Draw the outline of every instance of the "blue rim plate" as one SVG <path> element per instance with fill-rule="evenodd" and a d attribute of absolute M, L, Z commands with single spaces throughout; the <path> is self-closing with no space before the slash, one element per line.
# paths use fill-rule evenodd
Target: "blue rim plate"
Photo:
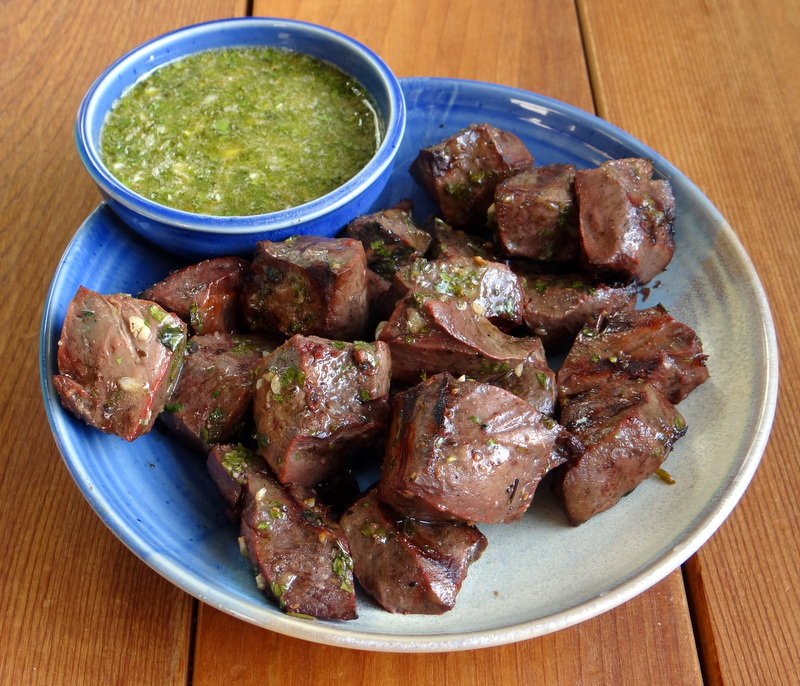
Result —
<path fill-rule="evenodd" d="M 144 562 L 185 591 L 220 610 L 273 631 L 329 645 L 379 651 L 426 652 L 472 649 L 520 641 L 568 627 L 615 607 L 647 589 L 679 566 L 713 534 L 740 499 L 759 463 L 771 429 L 778 387 L 777 343 L 769 307 L 757 274 L 736 236 L 719 212 L 681 172 L 652 150 L 619 129 L 581 110 L 529 92 L 485 83 L 431 78 L 402 79 L 407 108 L 406 133 L 392 179 L 375 207 L 387 206 L 406 196 L 414 199 L 420 218 L 432 208 L 406 172 L 418 150 L 472 123 L 486 121 L 520 135 L 539 163 L 572 162 L 583 168 L 628 155 L 652 158 L 658 175 L 670 180 L 677 199 L 676 257 L 650 293 L 647 304 L 663 303 L 675 317 L 696 328 L 709 355 L 711 379 L 680 405 L 690 427 L 664 465 L 677 482 L 670 487 L 655 477 L 645 482 L 613 509 L 576 528 L 568 526 L 549 490 L 541 488 L 529 513 L 516 524 L 481 527 L 490 540 L 484 556 L 472 566 L 455 608 L 443 616 L 402 616 L 386 613 L 364 596 L 359 596 L 359 619 L 352 622 L 309 621 L 283 615 L 262 597 L 238 551 L 236 527 L 226 520 L 222 502 L 205 471 L 204 460 L 158 429 L 130 444 L 87 427 L 62 410 L 50 379 L 55 371 L 57 341 L 67 305 L 79 285 L 103 292 L 137 292 L 180 265 L 176 258 L 147 243 L 123 225 L 105 205 L 100 205 L 76 232 L 53 277 L 41 326 L 40 375 L 47 415 L 60 452 L 77 486 L 106 525 Z"/>

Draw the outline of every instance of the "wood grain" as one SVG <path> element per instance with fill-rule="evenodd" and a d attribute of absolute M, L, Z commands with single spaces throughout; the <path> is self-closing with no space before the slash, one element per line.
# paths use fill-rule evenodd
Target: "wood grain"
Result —
<path fill-rule="evenodd" d="M 548 636 L 496 648 L 440 654 L 387 654 L 316 645 L 253 627 L 244 630 L 240 621 L 207 606 L 200 606 L 193 686 L 210 686 L 234 681 L 242 686 L 258 685 L 303 686 L 317 682 L 323 673 L 329 681 L 357 686 L 407 686 L 411 684 L 479 684 L 483 686 L 577 684 L 642 684 L 672 686 L 701 684 L 700 672 L 690 623 L 673 621 L 687 612 L 681 574 L 677 571 L 655 587 L 621 607 L 575 627 Z"/>
<path fill-rule="evenodd" d="M 344 32 L 362 42 L 382 57 L 398 76 L 452 77 L 498 83 L 544 94 L 590 111 L 593 107 L 575 7 L 572 0 L 477 2 L 470 0 L 436 0 L 432 2 L 397 2 L 393 0 L 333 0 L 322 2 L 311 0 L 254 0 L 253 14 L 259 16 L 276 16 L 315 22 Z"/>
<path fill-rule="evenodd" d="M 601 0 L 581 0 L 580 7 L 596 98 L 602 115 L 651 145 L 689 175 L 720 209 L 749 252 L 771 302 L 781 353 L 781 394 L 771 442 L 750 488 L 730 518 L 687 566 L 709 684 L 782 684 L 792 682 L 800 671 L 800 595 L 793 570 L 800 569 L 800 502 L 796 488 L 800 475 L 795 447 L 800 439 L 796 418 L 800 356 L 795 296 L 800 288 L 797 200 L 800 195 L 800 143 L 800 82 L 796 76 L 800 58 L 800 22 L 797 3 L 791 0 L 757 3 L 741 0 L 718 3 L 689 0 L 656 0 L 626 12 L 624 22 Z"/>
<path fill-rule="evenodd" d="M 38 378 L 38 329 L 48 283 L 68 240 L 100 198 L 75 153 L 72 126 L 80 98 L 101 69 L 132 46 L 165 31 L 202 20 L 245 14 L 247 0 L 151 0 L 145 3 L 55 0 L 49 3 L 3 2 L 0 17 L 0 260 L 4 302 L 0 312 L 0 353 L 3 364 L 0 427 L 5 459 L 0 474 L 0 637 L 0 684 L 305 684 L 331 680 L 361 684 L 701 684 L 788 684 L 800 674 L 800 597 L 795 579 L 800 563 L 800 503 L 794 485 L 800 477 L 795 448 L 800 437 L 793 409 L 800 403 L 798 329 L 793 298 L 800 285 L 796 267 L 800 243 L 795 207 L 800 196 L 800 80 L 800 17 L 796 0 L 727 0 L 650 0 L 621 4 L 598 0 L 497 1 L 457 0 L 253 0 L 253 13 L 313 21 L 349 33 L 379 53 L 400 76 L 441 76 L 491 81 L 537 92 L 598 113 L 662 153 L 692 178 L 728 219 L 752 257 L 771 301 L 781 346 L 781 395 L 773 436 L 762 465 L 739 506 L 715 536 L 684 567 L 625 605 L 571 629 L 509 646 L 441 655 L 382 654 L 315 645 L 254 627 L 197 602 L 143 565 L 110 533 L 80 495 L 58 456 L 44 415 Z M 700 654 L 693 635 L 692 614 L 700 637 Z"/>
<path fill-rule="evenodd" d="M 191 3 L 121 3 L 90 0 L 80 3 L 3 3 L 0 15 L 0 160 L 0 245 L 3 306 L 0 310 L 0 354 L 2 358 L 0 434 L 3 438 L 3 467 L 0 471 L 0 552 L 0 607 L 2 646 L 0 653 L 0 684 L 185 684 L 188 671 L 194 601 L 142 564 L 108 531 L 75 488 L 55 448 L 43 410 L 38 379 L 38 330 L 48 283 L 67 241 L 100 198 L 79 162 L 71 131 L 80 99 L 92 80 L 113 60 L 138 43 L 183 24 L 244 12 L 244 3 L 237 0 L 197 0 Z"/>

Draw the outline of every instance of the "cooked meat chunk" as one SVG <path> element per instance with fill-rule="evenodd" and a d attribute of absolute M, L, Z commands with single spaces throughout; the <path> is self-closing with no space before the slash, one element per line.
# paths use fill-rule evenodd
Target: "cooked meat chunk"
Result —
<path fill-rule="evenodd" d="M 475 313 L 485 316 L 494 324 L 504 330 L 509 330 L 522 323 L 523 292 L 518 277 L 506 265 L 478 258 L 459 257 L 442 260 L 428 260 L 421 258 L 399 269 L 395 276 L 388 296 L 391 301 L 397 303 L 410 289 L 427 290 L 439 295 L 448 297 L 465 304 Z"/>
<path fill-rule="evenodd" d="M 487 545 L 486 539 L 474 526 L 453 522 L 430 523 L 403 517 L 377 499 L 377 489 L 371 489 L 345 512 L 340 521 L 350 543 L 355 575 L 363 589 L 385 609 L 393 613 L 410 614 L 441 614 L 452 609 L 471 563 L 479 558 Z"/>
<path fill-rule="evenodd" d="M 531 353 L 523 362 L 509 370 L 504 370 L 502 374 L 489 382 L 512 393 L 519 398 L 526 401 L 542 414 L 551 416 L 555 414 L 557 407 L 557 394 L 555 374 L 548 365 L 543 346 L 538 338 L 532 337 L 524 340 L 537 341 L 531 347 Z"/>
<path fill-rule="evenodd" d="M 660 390 L 672 403 L 677 404 L 709 376 L 701 341 L 691 328 L 671 317 L 664 307 L 660 305 L 642 310 L 621 310 L 606 317 L 601 317 L 595 325 L 585 327 L 579 334 L 557 374 L 558 397 L 561 401 L 619 378 L 646 379 Z"/>
<path fill-rule="evenodd" d="M 524 268 L 516 263 L 511 266 L 520 276 L 525 298 L 523 305 L 523 319 L 530 332 L 540 337 L 548 352 L 559 351 L 570 346 L 576 335 L 587 323 L 591 324 L 603 313 L 609 314 L 636 305 L 637 289 L 631 285 L 619 285 L 605 284 L 583 273 L 550 274 Z"/>
<path fill-rule="evenodd" d="M 558 468 L 555 474 L 555 485 L 570 523 L 577 525 L 615 505 L 621 498 L 658 470 L 674 444 L 686 431 L 686 422 L 675 408 L 655 387 L 643 380 L 617 379 L 575 396 L 565 405 L 562 415 L 563 426 L 575 434 L 586 448 L 580 457 Z"/>
<path fill-rule="evenodd" d="M 332 476 L 346 465 L 355 452 L 370 445 L 385 431 L 388 420 L 388 401 L 390 378 L 389 350 L 384 343 L 346 342 L 296 335 L 262 360 L 255 373 L 254 409 L 259 453 L 263 455 L 281 482 L 314 485 Z"/>
<path fill-rule="evenodd" d="M 279 342 L 258 335 L 240 336 L 216 333 L 211 335 L 195 336 L 189 339 L 188 352 L 181 374 L 160 418 L 165 426 L 187 444 L 206 454 L 213 444 L 233 440 L 246 418 L 251 416 L 252 398 L 252 372 L 265 354 L 278 346 Z"/>
<path fill-rule="evenodd" d="M 513 134 L 484 123 L 472 125 L 430 147 L 421 150 L 410 167 L 410 172 L 415 181 L 424 188 L 438 206 L 445 221 L 456 228 L 482 228 L 486 221 L 487 210 L 494 200 L 494 191 L 499 182 L 533 165 L 533 157 L 519 138 Z"/>
<path fill-rule="evenodd" d="M 536 379 L 535 383 L 525 385 L 514 383 L 515 388 L 524 389 L 524 398 L 545 414 L 552 414 L 555 402 L 555 375 L 547 365 L 541 341 L 534 337 L 514 337 L 502 332 L 483 316 L 476 314 L 466 305 L 450 299 L 439 299 L 429 291 L 410 291 L 393 313 L 378 338 L 390 347 L 393 381 L 414 385 L 426 376 L 446 371 L 457 377 L 463 375 L 484 382 L 499 382 L 503 385 L 523 378 Z"/>
<path fill-rule="evenodd" d="M 369 326 L 374 328 L 378 323 L 387 319 L 391 314 L 394 304 L 388 296 L 392 283 L 371 270 L 367 268 L 366 284 L 369 316 L 368 317 Z"/>
<path fill-rule="evenodd" d="M 344 234 L 348 237 L 361 241 L 364 248 L 368 267 L 385 279 L 391 279 L 398 267 L 416 257 L 423 257 L 431 243 L 431 235 L 416 226 L 412 214 L 413 202 L 407 199 L 390 208 L 358 217 L 345 227 Z"/>
<path fill-rule="evenodd" d="M 257 244 L 252 266 L 253 278 L 244 291 L 244 315 L 247 326 L 256 331 L 287 336 L 295 334 L 312 335 L 348 340 L 363 337 L 367 323 L 368 309 L 366 282 L 366 258 L 361 242 L 348 238 L 327 238 L 308 236 L 296 236 L 281 242 L 262 241 Z"/>
<path fill-rule="evenodd" d="M 181 368 L 186 341 L 186 325 L 175 315 L 166 311 L 156 303 L 122 294 L 102 295 L 81 286 L 69 304 L 58 344 L 57 364 L 59 373 L 52 379 L 64 407 L 93 427 L 131 441 L 150 430 L 173 388 Z"/>
<path fill-rule="evenodd" d="M 253 458 L 253 452 L 241 444 L 215 444 L 209 451 L 206 464 L 210 475 L 217 487 L 227 507 L 227 513 L 232 521 L 239 522 L 244 504 L 245 489 L 247 482 L 246 474 L 249 465 Z"/>
<path fill-rule="evenodd" d="M 155 301 L 167 310 L 176 314 L 189 324 L 190 331 L 195 334 L 233 333 L 241 329 L 240 301 L 243 285 L 250 272 L 250 262 L 236 257 L 221 257 L 200 262 L 172 272 L 163 280 L 146 289 L 140 297 Z"/>
<path fill-rule="evenodd" d="M 496 243 L 509 257 L 521 257 L 550 262 L 576 262 L 580 255 L 580 244 L 573 184 L 577 169 L 575 165 L 558 164 L 536 167 L 509 178 L 499 184 L 495 192 L 494 215 Z"/>
<path fill-rule="evenodd" d="M 261 456 L 255 455 L 252 450 L 242 444 L 229 444 L 222 443 L 213 445 L 208 454 L 207 466 L 212 477 L 225 501 L 231 519 L 238 522 L 243 508 L 246 482 L 245 476 L 245 466 L 251 462 L 264 465 L 264 468 L 269 469 Z M 317 513 L 326 518 L 336 521 L 344 510 L 351 505 L 360 495 L 360 489 L 352 470 L 346 469 L 327 480 L 313 486 L 304 486 L 292 483 L 282 484 L 286 492 L 303 507 Z"/>
<path fill-rule="evenodd" d="M 430 252 L 430 257 L 434 259 L 465 258 L 479 257 L 488 261 L 496 260 L 496 256 L 493 243 L 485 239 L 458 229 L 454 229 L 438 217 L 434 217 L 426 227 L 432 237 Z"/>
<path fill-rule="evenodd" d="M 579 211 L 579 223 L 584 263 L 587 267 L 600 276 L 611 275 L 644 284 L 665 269 L 671 260 L 675 249 L 674 238 L 675 202 L 668 180 L 651 180 L 653 169 L 651 160 L 633 158 L 608 161 L 596 168 L 578 171 L 575 178 L 575 188 Z"/>
<path fill-rule="evenodd" d="M 326 619 L 353 619 L 357 618 L 351 557 L 348 542 L 340 526 L 329 520 L 318 511 L 300 504 L 278 482 L 261 458 L 241 446 L 223 445 L 216 446 L 209 457 L 209 469 L 230 508 L 241 513 L 239 547 L 255 573 L 257 586 L 285 612 Z"/>
<path fill-rule="evenodd" d="M 563 429 L 554 421 L 511 393 L 492 385 L 469 380 L 459 381 L 444 372 L 397 395 L 394 400 L 392 419 L 379 488 L 379 498 L 405 515 L 427 521 L 508 522 L 518 520 L 529 507 L 536 487 L 545 473 L 566 459 L 561 449 Z"/>

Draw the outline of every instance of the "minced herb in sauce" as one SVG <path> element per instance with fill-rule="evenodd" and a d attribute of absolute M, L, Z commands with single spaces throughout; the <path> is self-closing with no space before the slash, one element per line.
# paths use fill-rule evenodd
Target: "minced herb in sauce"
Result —
<path fill-rule="evenodd" d="M 203 52 L 163 66 L 138 83 L 116 102 L 104 125 L 101 138 L 103 161 L 119 180 L 134 191 L 157 202 L 188 212 L 218 215 L 249 215 L 277 211 L 305 203 L 330 192 L 354 176 L 372 157 L 380 143 L 382 124 L 370 99 L 359 83 L 338 68 L 304 54 L 272 48 L 238 48 Z"/>

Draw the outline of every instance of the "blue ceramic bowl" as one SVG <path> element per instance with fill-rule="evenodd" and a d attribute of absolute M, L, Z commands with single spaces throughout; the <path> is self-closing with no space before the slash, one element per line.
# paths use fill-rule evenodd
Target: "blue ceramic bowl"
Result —
<path fill-rule="evenodd" d="M 213 255 L 250 254 L 257 240 L 281 240 L 295 234 L 333 235 L 352 219 L 368 210 L 387 182 L 404 133 L 406 116 L 403 94 L 397 79 L 382 60 L 368 48 L 347 36 L 326 28 L 298 21 L 269 18 L 238 18 L 208 22 L 180 29 L 154 39 L 134 49 L 107 68 L 89 89 L 79 108 L 76 124 L 76 142 L 81 159 L 110 208 L 128 225 L 147 239 L 172 252 L 190 258 L 206 258 Z M 216 216 L 192 213 L 169 208 L 137 194 L 118 181 L 101 160 L 99 141 L 102 125 L 113 103 L 135 83 L 160 66 L 200 51 L 238 46 L 274 46 L 305 53 L 333 64 L 358 80 L 373 97 L 384 124 L 384 138 L 376 154 L 360 172 L 337 189 L 319 198 L 291 209 L 251 216 Z"/>

